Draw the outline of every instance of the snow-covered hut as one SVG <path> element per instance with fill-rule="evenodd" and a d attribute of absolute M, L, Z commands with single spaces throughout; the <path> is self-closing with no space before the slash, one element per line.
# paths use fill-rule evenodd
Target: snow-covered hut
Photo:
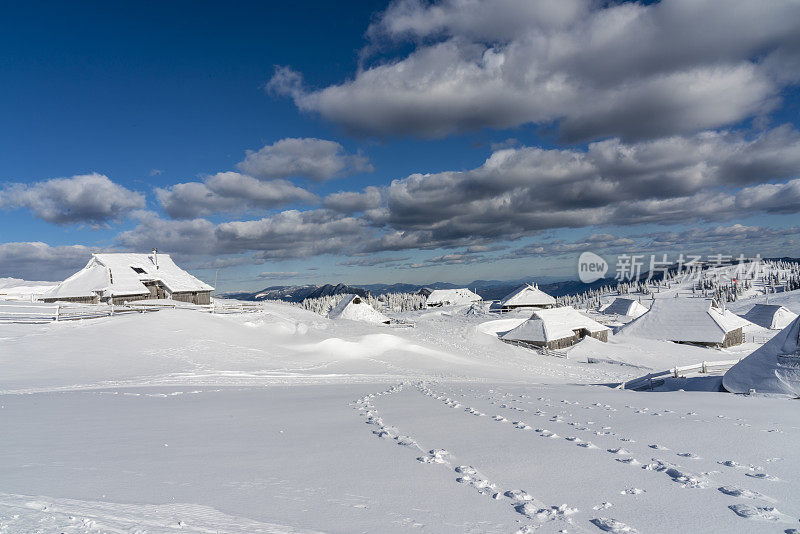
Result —
<path fill-rule="evenodd" d="M 556 305 L 556 299 L 544 292 L 540 290 L 536 284 L 525 284 L 504 297 L 500 302 L 502 309 L 507 310 L 524 307 L 546 308 L 550 308 Z"/>
<path fill-rule="evenodd" d="M 361 297 L 357 295 L 351 294 L 344 296 L 340 302 L 330 310 L 327 316 L 331 319 L 344 319 L 368 322 L 389 324 L 390 319 L 380 312 L 376 310 Z"/>
<path fill-rule="evenodd" d="M 501 336 L 502 340 L 527 344 L 550 349 L 559 349 L 569 347 L 584 337 L 589 336 L 604 342 L 608 340 L 609 328 L 586 316 L 571 307 L 535 310 L 530 318 L 512 330 Z"/>
<path fill-rule="evenodd" d="M 469 304 L 473 302 L 477 302 L 483 300 L 480 296 L 466 288 L 460 288 L 458 289 L 438 289 L 431 292 L 426 301 L 426 307 L 432 307 L 462 305 Z"/>
<path fill-rule="evenodd" d="M 800 395 L 800 317 L 796 319 L 778 333 L 769 341 L 729 369 L 723 377 L 723 387 L 731 393 L 747 393 L 751 388 L 760 393 L 774 393 L 796 395 Z"/>
<path fill-rule="evenodd" d="M 168 254 L 154 253 L 148 254 L 120 253 L 95 253 L 84 268 L 68 278 L 46 293 L 41 297 L 46 302 L 65 301 L 91 303 L 105 302 L 119 304 L 129 301 L 152 299 L 167 299 L 196 304 L 210 304 L 210 298 L 213 287 L 201 281 L 176 265 Z"/>
<path fill-rule="evenodd" d="M 602 313 L 608 315 L 616 315 L 631 318 L 637 318 L 647 312 L 648 308 L 643 305 L 636 300 L 627 298 L 618 297 L 610 304 L 602 310 Z"/>
<path fill-rule="evenodd" d="M 621 334 L 636 337 L 710 346 L 727 347 L 744 343 L 743 327 L 751 323 L 727 310 L 722 311 L 714 300 L 695 298 L 662 298 L 654 300 L 649 311 L 620 329 Z"/>
<path fill-rule="evenodd" d="M 787 326 L 799 316 L 799 315 L 781 305 L 759 304 L 755 304 L 747 313 L 743 315 L 743 318 L 751 322 L 768 329 L 781 330 Z"/>

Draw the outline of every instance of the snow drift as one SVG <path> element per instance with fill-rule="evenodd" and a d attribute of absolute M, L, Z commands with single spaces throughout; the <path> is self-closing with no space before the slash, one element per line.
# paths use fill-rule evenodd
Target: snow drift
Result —
<path fill-rule="evenodd" d="M 797 318 L 789 325 L 768 342 L 727 371 L 723 378 L 723 386 L 729 391 L 735 393 L 745 393 L 752 389 L 760 393 L 774 393 L 800 395 L 800 349 L 798 345 L 800 334 L 800 318 Z"/>

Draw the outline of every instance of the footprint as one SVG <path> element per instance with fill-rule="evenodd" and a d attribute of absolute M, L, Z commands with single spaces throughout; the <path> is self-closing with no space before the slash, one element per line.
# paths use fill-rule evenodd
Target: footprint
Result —
<path fill-rule="evenodd" d="M 630 452 L 623 448 L 619 447 L 620 448 L 615 448 L 607 449 L 607 452 L 614 454 L 624 455 L 629 454 L 630 454 Z"/>
<path fill-rule="evenodd" d="M 541 521 L 549 521 L 562 518 L 577 513 L 579 509 L 573 508 L 569 508 L 565 503 L 560 506 L 555 506 L 542 508 L 531 502 L 527 502 L 514 507 L 517 512 L 529 518 Z"/>
<path fill-rule="evenodd" d="M 779 481 L 780 479 L 779 478 L 772 475 L 770 475 L 766 473 L 745 473 L 746 476 L 762 480 L 775 481 Z"/>
<path fill-rule="evenodd" d="M 785 521 L 790 520 L 790 518 L 773 507 L 758 507 L 746 504 L 735 504 L 728 507 L 730 509 L 737 515 L 743 518 L 770 521 Z"/>
<path fill-rule="evenodd" d="M 577 443 L 577 446 L 588 449 L 595 449 L 599 448 L 590 442 L 583 442 L 581 443 Z"/>
<path fill-rule="evenodd" d="M 635 529 L 620 521 L 610 518 L 596 518 L 591 520 L 592 523 L 603 531 L 614 533 L 626 533 L 633 534 L 637 532 Z"/>
<path fill-rule="evenodd" d="M 702 459 L 699 456 L 693 453 L 689 452 L 685 452 L 683 453 L 677 453 L 678 456 L 694 460 L 697 460 Z"/>
<path fill-rule="evenodd" d="M 382 428 L 378 430 L 374 430 L 373 433 L 374 434 L 378 437 L 383 438 L 396 438 L 396 435 L 389 430 L 391 429 L 386 428 Z"/>
<path fill-rule="evenodd" d="M 642 494 L 646 492 L 646 490 L 638 488 L 630 488 L 624 490 L 620 492 L 620 494 L 625 495 L 635 495 Z"/>
<path fill-rule="evenodd" d="M 405 446 L 413 447 L 415 446 L 419 446 L 416 440 L 415 440 L 409 436 L 399 436 L 395 438 L 398 445 Z"/>
<path fill-rule="evenodd" d="M 634 458 L 630 457 L 626 458 L 616 458 L 616 461 L 630 465 L 637 466 L 642 465 L 639 461 Z"/>
<path fill-rule="evenodd" d="M 441 464 L 448 463 L 447 457 L 449 457 L 450 453 L 443 449 L 433 449 L 425 456 L 418 457 L 417 460 L 423 463 L 436 463 Z"/>
<path fill-rule="evenodd" d="M 686 472 L 682 471 L 680 467 L 654 458 L 652 463 L 642 466 L 642 469 L 665 473 L 676 482 L 687 488 L 703 488 L 707 486 L 708 480 L 704 477 Z"/>
<path fill-rule="evenodd" d="M 652 449 L 659 450 L 670 450 L 666 447 L 662 446 L 658 444 L 652 444 L 648 446 Z"/>
<path fill-rule="evenodd" d="M 593 507 L 593 510 L 607 509 L 612 507 L 613 505 L 612 503 L 608 502 L 604 502 L 600 504 Z"/>
<path fill-rule="evenodd" d="M 459 466 L 455 468 L 456 472 L 462 475 L 456 479 L 457 482 L 470 485 L 483 494 L 491 493 L 495 493 L 496 485 L 483 478 L 473 466 Z"/>
<path fill-rule="evenodd" d="M 522 502 L 534 500 L 533 496 L 523 490 L 509 490 L 503 493 L 504 496 L 514 501 Z"/>
<path fill-rule="evenodd" d="M 718 491 L 730 496 L 745 498 L 750 499 L 755 499 L 757 498 L 770 500 L 760 493 L 756 491 L 730 485 L 728 486 L 723 486 L 718 488 Z"/>

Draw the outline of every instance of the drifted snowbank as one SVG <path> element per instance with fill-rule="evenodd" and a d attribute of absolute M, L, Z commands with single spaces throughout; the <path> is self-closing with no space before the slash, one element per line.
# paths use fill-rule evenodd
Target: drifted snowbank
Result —
<path fill-rule="evenodd" d="M 728 391 L 736 393 L 745 393 L 752 389 L 759 393 L 771 393 L 800 395 L 800 348 L 797 341 L 800 336 L 800 318 L 798 318 L 769 341 L 730 369 L 723 377 L 723 385 Z"/>

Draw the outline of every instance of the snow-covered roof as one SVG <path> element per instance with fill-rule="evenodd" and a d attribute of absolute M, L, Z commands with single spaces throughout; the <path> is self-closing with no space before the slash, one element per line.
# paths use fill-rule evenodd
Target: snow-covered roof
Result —
<path fill-rule="evenodd" d="M 582 314 L 571 307 L 561 307 L 535 311 L 529 319 L 502 336 L 502 339 L 521 341 L 527 341 L 548 342 L 573 336 L 576 330 L 585 329 L 592 333 L 610 330 L 607 327 Z"/>
<path fill-rule="evenodd" d="M 727 333 L 751 323 L 727 310 L 724 312 L 715 306 L 714 300 L 695 298 L 659 298 L 654 300 L 649 311 L 622 328 L 620 333 L 640 338 L 699 343 L 722 343 Z"/>
<path fill-rule="evenodd" d="M 723 386 L 729 391 L 735 393 L 746 393 L 751 389 L 763 393 L 774 393 L 800 395 L 800 318 L 797 318 L 769 341 L 727 371 L 723 377 Z"/>
<path fill-rule="evenodd" d="M 556 299 L 541 290 L 535 285 L 525 284 L 503 298 L 500 302 L 502 306 L 545 306 L 556 304 Z"/>
<path fill-rule="evenodd" d="M 328 314 L 328 318 L 333 319 L 344 319 L 377 323 L 387 323 L 391 320 L 380 312 L 376 310 L 361 297 L 357 295 L 350 294 L 345 296 L 337 305 L 332 308 Z"/>
<path fill-rule="evenodd" d="M 171 292 L 210 291 L 214 288 L 196 278 L 176 265 L 168 254 L 95 253 L 84 268 L 56 286 L 45 294 L 43 298 L 62 298 L 92 296 L 96 293 L 106 296 L 142 295 L 150 292 L 143 282 L 159 281 Z"/>
<path fill-rule="evenodd" d="M 799 316 L 783 306 L 774 304 L 755 304 L 747 313 L 743 315 L 744 319 L 763 327 L 771 329 L 783 329 Z"/>
<path fill-rule="evenodd" d="M 468 289 L 464 288 L 457 289 L 442 289 L 434 290 L 428 297 L 426 301 L 427 305 L 456 305 L 467 304 L 482 300 L 481 297 Z"/>
<path fill-rule="evenodd" d="M 613 315 L 617 315 L 631 317 L 635 318 L 640 316 L 647 312 L 648 308 L 637 301 L 633 299 L 618 297 L 610 304 L 602 310 L 602 314 Z"/>

